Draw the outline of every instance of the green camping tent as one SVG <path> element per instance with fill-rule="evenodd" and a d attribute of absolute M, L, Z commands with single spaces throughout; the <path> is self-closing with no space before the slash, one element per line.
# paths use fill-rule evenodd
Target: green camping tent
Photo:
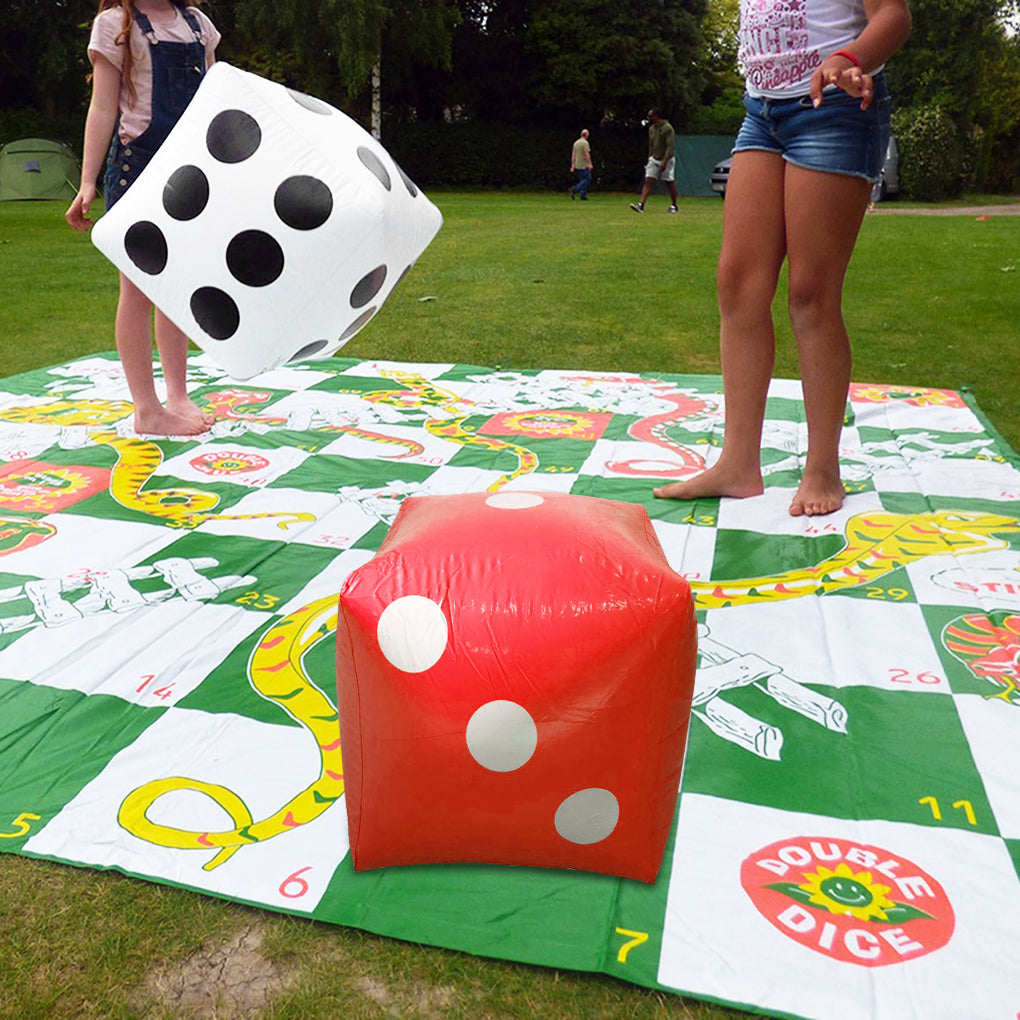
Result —
<path fill-rule="evenodd" d="M 80 178 L 80 165 L 71 147 L 65 143 L 47 139 L 29 138 L 10 142 L 0 147 L 0 200 L 60 199 L 70 201 L 77 194 Z"/>

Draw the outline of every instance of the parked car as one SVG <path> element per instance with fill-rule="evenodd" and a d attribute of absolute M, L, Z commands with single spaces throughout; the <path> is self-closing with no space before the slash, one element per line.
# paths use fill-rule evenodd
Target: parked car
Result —
<path fill-rule="evenodd" d="M 898 151 L 895 138 L 891 137 L 877 187 L 877 193 L 874 200 L 882 200 L 896 196 L 900 190 L 899 164 Z M 726 188 L 732 160 L 728 158 L 715 165 L 710 175 L 710 187 L 721 197 L 725 197 Z"/>
<path fill-rule="evenodd" d="M 710 175 L 710 185 L 712 190 L 724 198 L 730 170 L 732 158 L 728 158 L 714 165 Z"/>
<path fill-rule="evenodd" d="M 890 136 L 889 144 L 877 187 L 877 193 L 872 196 L 878 201 L 893 197 L 899 194 L 900 190 L 899 161 L 897 144 L 894 137 Z"/>

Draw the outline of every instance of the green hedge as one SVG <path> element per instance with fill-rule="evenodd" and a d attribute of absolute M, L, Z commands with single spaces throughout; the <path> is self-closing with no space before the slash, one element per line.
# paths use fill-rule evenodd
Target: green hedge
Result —
<path fill-rule="evenodd" d="M 31 137 L 47 138 L 66 142 L 71 145 L 80 158 L 84 125 L 84 114 L 60 118 L 56 121 L 46 119 L 42 114 L 32 108 L 9 108 L 0 110 L 0 145 L 8 142 Z"/>
<path fill-rule="evenodd" d="M 475 187 L 482 188 L 565 189 L 576 179 L 570 172 L 571 147 L 580 132 L 555 129 L 473 121 L 449 123 L 427 122 L 383 125 L 383 144 L 413 180 L 423 187 Z M 590 140 L 595 168 L 595 187 L 610 190 L 639 190 L 643 176 L 643 167 L 647 151 L 647 136 L 645 128 L 601 127 L 589 124 Z"/>
<path fill-rule="evenodd" d="M 583 124 L 575 130 L 474 121 L 397 123 L 384 120 L 382 142 L 411 178 L 424 188 L 453 187 L 536 190 L 564 190 L 577 180 L 570 170 L 571 148 Z M 644 127 L 589 124 L 597 190 L 639 191 L 647 152 L 647 133 Z M 24 137 L 49 137 L 69 142 L 80 153 L 83 117 L 69 118 L 58 124 L 45 122 L 35 110 L 0 110 L 0 143 Z"/>
<path fill-rule="evenodd" d="M 896 138 L 900 157 L 901 186 L 908 197 L 924 201 L 938 201 L 959 195 L 976 168 L 971 160 L 965 159 L 965 152 L 956 124 L 943 107 L 935 104 L 911 107 L 895 111 L 893 115 L 893 132 Z"/>

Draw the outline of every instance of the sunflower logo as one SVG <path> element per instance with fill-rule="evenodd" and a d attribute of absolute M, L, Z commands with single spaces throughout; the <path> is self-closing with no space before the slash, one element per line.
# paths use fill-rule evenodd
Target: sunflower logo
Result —
<path fill-rule="evenodd" d="M 876 968 L 913 959 L 941 948 L 951 939 L 956 922 L 951 903 L 936 878 L 911 861 L 884 848 L 822 836 L 803 836 L 777 841 L 750 854 L 741 864 L 740 883 L 762 916 L 784 936 L 813 951 L 843 963 Z"/>
<path fill-rule="evenodd" d="M 871 872 L 854 872 L 846 862 L 842 862 L 833 870 L 821 865 L 816 872 L 803 874 L 804 881 L 798 888 L 809 894 L 807 903 L 820 907 L 834 914 L 849 915 L 863 921 L 885 922 L 889 920 L 887 911 L 897 906 L 888 896 L 891 887 L 875 882 Z"/>
<path fill-rule="evenodd" d="M 876 881 L 871 871 L 854 871 L 846 861 L 841 861 L 833 870 L 819 863 L 815 871 L 803 871 L 801 883 L 786 882 L 772 883 L 766 887 L 807 906 L 823 910 L 831 914 L 879 924 L 900 924 L 907 920 L 930 917 L 927 913 L 909 904 L 894 901 L 888 897 L 891 888 Z"/>

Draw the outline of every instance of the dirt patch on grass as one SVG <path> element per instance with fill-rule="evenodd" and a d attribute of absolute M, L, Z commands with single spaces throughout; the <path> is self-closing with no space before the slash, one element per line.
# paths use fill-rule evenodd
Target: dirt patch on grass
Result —
<path fill-rule="evenodd" d="M 295 980 L 296 975 L 264 956 L 261 951 L 264 939 L 264 929 L 259 923 L 245 927 L 226 943 L 207 944 L 180 963 L 163 965 L 150 971 L 136 994 L 134 1005 L 145 1015 L 159 1015 L 168 1012 L 179 1016 L 214 1017 L 218 1020 L 250 1020 L 259 1016 L 275 997 Z"/>
<path fill-rule="evenodd" d="M 421 983 L 395 990 L 378 980 L 370 977 L 362 977 L 354 980 L 354 988 L 395 1017 L 413 1016 L 425 1020 L 440 1020 L 458 1000 L 458 991 L 450 986 L 434 986 Z"/>

